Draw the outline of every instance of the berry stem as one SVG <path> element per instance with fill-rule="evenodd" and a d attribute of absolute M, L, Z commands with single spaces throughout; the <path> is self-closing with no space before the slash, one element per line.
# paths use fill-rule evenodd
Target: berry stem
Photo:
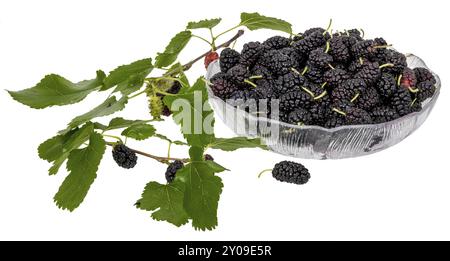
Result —
<path fill-rule="evenodd" d="M 308 66 L 305 66 L 301 74 L 302 75 L 304 75 L 308 70 Z"/>
<path fill-rule="evenodd" d="M 301 73 L 296 69 L 292 67 L 291 68 L 290 67 L 291 71 L 299 75 L 301 75 Z"/>
<path fill-rule="evenodd" d="M 356 93 L 352 99 L 349 101 L 352 103 L 359 97 L 360 93 L 358 93 L 360 92 Z"/>
<path fill-rule="evenodd" d="M 326 95 L 327 93 L 326 89 L 325 91 L 324 91 L 319 95 L 316 97 L 314 97 L 314 100 L 316 100 L 320 99 Z"/>
<path fill-rule="evenodd" d="M 255 76 L 250 76 L 249 79 L 261 79 L 264 77 L 261 75 L 253 75 Z"/>
<path fill-rule="evenodd" d="M 415 93 L 419 92 L 419 89 L 416 88 L 416 89 L 412 87 L 408 87 L 408 89 L 411 93 Z"/>
<path fill-rule="evenodd" d="M 262 174 L 273 170 L 274 169 L 266 169 L 262 171 L 258 174 L 258 176 L 256 177 L 260 178 Z"/>
<path fill-rule="evenodd" d="M 257 85 L 249 80 L 247 79 L 245 79 L 244 82 L 250 85 L 255 88 L 257 87 Z"/>
<path fill-rule="evenodd" d="M 166 163 L 169 161 L 173 161 L 178 160 L 184 162 L 184 163 L 189 162 L 189 159 L 187 158 L 179 158 L 163 157 L 154 155 L 144 152 L 130 148 L 128 148 L 132 151 L 137 154 L 153 159 L 158 161 L 162 163 Z M 116 143 L 111 142 L 107 142 L 107 145 L 113 147 Z"/>
<path fill-rule="evenodd" d="M 344 116 L 346 116 L 346 113 L 336 108 L 333 108 L 332 110 Z"/>
<path fill-rule="evenodd" d="M 326 43 L 326 46 L 325 53 L 328 53 L 330 49 L 330 44 L 328 40 Z"/>
<path fill-rule="evenodd" d="M 325 34 L 329 32 L 328 31 L 331 29 L 332 23 L 332 18 L 331 20 L 330 18 L 329 23 L 324 33 L 323 34 L 323 35 L 327 35 Z"/>
<path fill-rule="evenodd" d="M 380 69 L 387 67 L 394 67 L 395 65 L 391 63 L 385 63 L 387 64 L 380 65 L 379 68 Z"/>
<path fill-rule="evenodd" d="M 310 96 L 314 98 L 315 96 L 313 92 L 307 88 L 305 87 L 301 87 L 304 91 L 308 93 Z"/>
<path fill-rule="evenodd" d="M 397 86 L 400 86 L 401 82 L 401 80 L 403 76 L 404 75 L 400 74 L 397 80 Z"/>

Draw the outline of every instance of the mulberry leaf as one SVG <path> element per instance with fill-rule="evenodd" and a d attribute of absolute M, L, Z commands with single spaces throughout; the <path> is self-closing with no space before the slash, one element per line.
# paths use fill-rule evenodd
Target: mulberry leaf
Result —
<path fill-rule="evenodd" d="M 221 18 L 216 18 L 212 19 L 206 19 L 195 22 L 189 22 L 186 28 L 187 29 L 200 29 L 202 28 L 211 29 L 217 25 L 221 22 Z"/>
<path fill-rule="evenodd" d="M 153 219 L 160 221 L 164 220 L 173 224 L 176 226 L 180 226 L 187 223 L 189 218 L 183 206 L 185 186 L 182 182 L 175 181 L 171 183 L 163 185 L 156 182 L 150 182 L 147 184 L 141 197 L 137 204 L 138 208 L 148 211 L 154 211 L 151 215 Z"/>
<path fill-rule="evenodd" d="M 179 54 L 184 48 L 187 44 L 191 38 L 192 34 L 190 31 L 182 31 L 174 36 L 166 47 L 164 52 L 160 53 L 157 54 L 155 64 L 156 67 L 159 68 L 168 66 L 175 62 Z"/>
<path fill-rule="evenodd" d="M 100 134 L 96 133 L 92 133 L 90 137 L 89 144 L 86 148 L 74 150 L 70 153 L 67 164 L 67 168 L 70 172 L 63 182 L 54 198 L 56 205 L 60 208 L 72 211 L 78 207 L 82 203 L 97 175 L 97 170 L 106 148 L 106 143 Z"/>
<path fill-rule="evenodd" d="M 58 106 L 71 104 L 79 102 L 85 98 L 90 93 L 95 90 L 97 90 L 102 86 L 105 75 L 103 71 L 97 71 L 97 77 L 91 80 L 87 80 L 76 83 L 70 81 L 61 76 L 54 74 L 47 75 L 35 86 L 31 88 L 19 91 L 8 91 L 12 98 L 21 103 L 35 109 L 40 109 L 56 105 Z"/>

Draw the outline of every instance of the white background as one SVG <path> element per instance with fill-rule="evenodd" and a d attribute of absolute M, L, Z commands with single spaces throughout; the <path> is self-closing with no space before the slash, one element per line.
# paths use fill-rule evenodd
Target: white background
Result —
<path fill-rule="evenodd" d="M 58 73 L 74 81 L 92 78 L 97 69 L 108 71 L 119 65 L 152 56 L 163 48 L 172 36 L 183 29 L 187 21 L 218 17 L 225 19 L 216 31 L 226 29 L 238 22 L 240 11 L 257 12 L 291 21 L 296 32 L 315 26 L 326 26 L 330 17 L 334 20 L 333 29 L 362 27 L 369 37 L 382 36 L 401 51 L 413 53 L 423 58 L 430 67 L 441 76 L 443 87 L 440 98 L 431 116 L 419 130 L 399 144 L 385 151 L 366 157 L 334 161 L 297 160 L 307 166 L 312 174 L 310 182 L 304 187 L 276 182 L 269 175 L 257 180 L 257 172 L 287 158 L 273 153 L 256 150 L 243 150 L 232 153 L 210 151 L 218 162 L 233 171 L 221 174 L 225 185 L 219 206 L 219 226 L 212 232 L 197 232 L 189 225 L 178 228 L 170 224 L 152 220 L 147 213 L 132 207 L 148 180 L 164 181 L 165 165 L 140 157 L 138 167 L 129 171 L 116 167 L 108 151 L 101 164 L 98 176 L 83 204 L 72 213 L 59 210 L 51 200 L 67 173 L 63 170 L 56 176 L 47 176 L 48 163 L 39 159 L 36 150 L 38 145 L 64 127 L 71 118 L 84 112 L 103 101 L 106 94 L 89 96 L 83 103 L 36 111 L 13 101 L 3 90 L 0 94 L 1 136 L 0 161 L 0 239 L 71 240 L 367 240 L 413 240 L 450 239 L 450 174 L 448 170 L 449 158 L 449 98 L 447 89 L 449 52 L 448 15 L 445 1 L 244 1 L 223 3 L 208 1 L 19 1 L 0 2 L 0 89 L 19 90 L 33 86 L 47 73 Z M 129 118 L 148 118 L 145 101 L 143 97 L 132 102 L 120 115 Z M 166 144 L 152 139 L 141 143 L 130 142 L 135 147 L 160 155 L 166 154 Z M 194 39 L 180 58 L 185 61 L 206 50 L 205 44 Z M 238 50 L 246 40 L 262 40 L 277 33 L 272 31 L 247 32 L 237 45 Z M 179 128 L 170 122 L 157 126 L 168 135 L 177 138 Z M 231 132 L 218 120 L 216 126 L 216 135 L 231 136 Z M 188 74 L 193 78 L 202 75 L 205 67 L 200 62 Z M 185 156 L 185 149 L 173 148 L 175 156 Z"/>

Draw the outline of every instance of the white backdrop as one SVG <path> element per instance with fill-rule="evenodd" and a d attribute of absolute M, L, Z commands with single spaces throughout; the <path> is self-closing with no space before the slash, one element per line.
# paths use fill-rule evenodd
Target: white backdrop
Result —
<path fill-rule="evenodd" d="M 334 29 L 362 27 L 369 37 L 382 36 L 402 52 L 411 52 L 421 57 L 441 78 L 443 85 L 441 96 L 431 116 L 418 131 L 401 143 L 385 151 L 366 157 L 335 161 L 321 161 L 294 159 L 306 165 L 312 174 L 310 182 L 303 187 L 276 182 L 269 175 L 257 180 L 257 172 L 287 158 L 273 153 L 250 149 L 232 153 L 210 151 L 217 161 L 233 171 L 222 174 L 224 187 L 219 206 L 219 226 L 213 232 L 197 232 L 189 225 L 178 228 L 170 224 L 152 220 L 148 213 L 136 209 L 132 206 L 149 180 L 163 181 L 164 165 L 141 157 L 137 168 L 127 171 L 117 167 L 107 151 L 96 180 L 81 207 L 71 213 L 59 210 L 51 200 L 65 176 L 64 171 L 53 177 L 47 175 L 48 163 L 38 158 L 36 149 L 38 145 L 64 127 L 69 119 L 88 110 L 106 97 L 92 94 L 81 104 L 36 111 L 13 101 L 5 91 L 0 93 L 1 136 L 0 163 L 0 239 L 107 240 L 357 240 L 369 239 L 378 240 L 450 239 L 450 190 L 448 120 L 450 105 L 447 88 L 449 51 L 448 16 L 445 1 L 304 1 L 240 1 L 236 4 L 205 1 L 48 1 L 0 1 L 0 89 L 18 90 L 33 86 L 47 73 L 57 73 L 75 81 L 92 78 L 97 69 L 108 71 L 120 65 L 153 55 L 162 50 L 172 36 L 183 29 L 188 21 L 217 17 L 225 19 L 219 28 L 225 29 L 238 22 L 240 11 L 257 12 L 291 21 L 296 32 L 315 26 L 325 26 L 332 17 Z M 147 114 L 145 97 L 133 101 L 120 115 L 130 118 L 144 118 Z M 166 153 L 166 143 L 151 140 L 131 145 L 156 154 Z M 238 50 L 246 40 L 262 40 L 277 33 L 272 31 L 247 31 L 237 44 Z M 206 46 L 195 38 L 180 58 L 182 62 L 204 51 Z M 170 136 L 178 136 L 178 127 L 171 122 L 157 125 Z M 232 136 L 231 132 L 218 119 L 215 132 L 222 136 Z M 195 78 L 204 73 L 204 67 L 200 62 L 188 74 Z M 184 156 L 185 151 L 177 147 L 173 149 L 175 155 Z"/>

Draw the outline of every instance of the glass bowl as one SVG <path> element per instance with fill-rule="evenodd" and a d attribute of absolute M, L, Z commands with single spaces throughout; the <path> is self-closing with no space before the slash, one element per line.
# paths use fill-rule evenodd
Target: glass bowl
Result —
<path fill-rule="evenodd" d="M 289 124 L 273 119 L 258 117 L 227 103 L 213 94 L 210 88 L 208 88 L 209 102 L 223 122 L 239 136 L 254 137 L 260 137 L 269 149 L 277 153 L 289 156 L 308 159 L 341 159 L 368 155 L 390 147 L 398 143 L 407 137 L 423 124 L 432 110 L 440 93 L 441 82 L 437 74 L 433 73 L 437 81 L 435 95 L 423 102 L 421 111 L 412 113 L 392 121 L 378 124 L 342 126 L 330 129 L 318 126 L 300 126 Z M 423 67 L 428 68 L 420 58 L 412 54 L 407 54 L 407 63 L 410 68 Z M 219 62 L 215 61 L 208 66 L 206 78 L 209 79 L 220 70 Z M 253 129 L 249 126 L 258 126 Z"/>

